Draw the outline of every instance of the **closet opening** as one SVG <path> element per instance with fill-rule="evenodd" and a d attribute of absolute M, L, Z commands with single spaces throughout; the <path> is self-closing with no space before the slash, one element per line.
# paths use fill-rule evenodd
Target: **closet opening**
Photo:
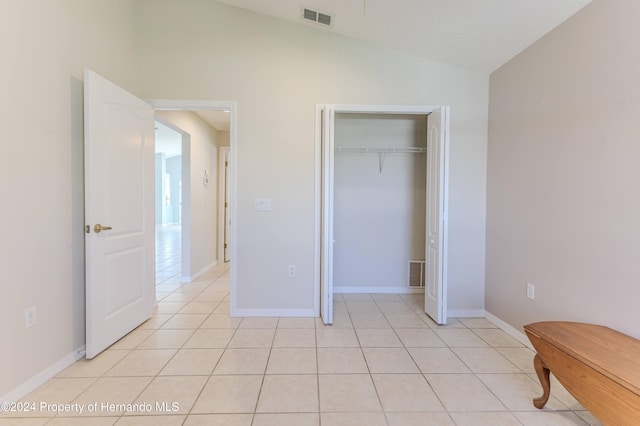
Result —
<path fill-rule="evenodd" d="M 419 286 L 409 287 L 409 266 L 411 261 L 425 261 L 426 174 L 427 115 L 336 113 L 335 118 L 334 209 L 334 293 L 406 293 L 415 291 Z"/>
<path fill-rule="evenodd" d="M 448 130 L 448 107 L 404 107 L 319 105 L 318 112 L 319 197 L 317 276 L 317 309 L 325 324 L 331 324 L 333 319 L 333 293 L 392 293 L 399 294 L 425 292 L 425 312 L 440 324 L 446 323 L 446 218 Z"/>

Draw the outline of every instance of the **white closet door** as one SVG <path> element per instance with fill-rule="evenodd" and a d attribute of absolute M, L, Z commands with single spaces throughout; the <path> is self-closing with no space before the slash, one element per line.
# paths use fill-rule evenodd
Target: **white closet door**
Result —
<path fill-rule="evenodd" d="M 448 116 L 448 107 L 435 108 L 428 118 L 427 165 L 427 201 L 426 209 L 427 213 L 426 234 L 426 247 L 427 273 L 425 287 L 425 311 L 437 324 L 446 324 L 447 317 L 446 310 L 446 289 L 444 275 L 446 271 L 445 256 L 445 218 L 446 174 L 447 136 L 446 132 Z"/>
<path fill-rule="evenodd" d="M 334 241 L 333 218 L 334 184 L 334 126 L 335 114 L 333 106 L 327 105 L 322 108 L 321 115 L 322 185 L 321 194 L 322 211 L 320 259 L 320 312 L 324 324 L 333 324 L 333 247 Z"/>

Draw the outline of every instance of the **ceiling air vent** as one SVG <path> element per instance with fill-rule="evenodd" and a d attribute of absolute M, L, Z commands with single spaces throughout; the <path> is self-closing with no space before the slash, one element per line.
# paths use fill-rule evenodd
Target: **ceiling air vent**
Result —
<path fill-rule="evenodd" d="M 320 12 L 308 8 L 302 7 L 302 15 L 303 19 L 331 27 L 332 26 L 333 16 L 329 14 Z"/>

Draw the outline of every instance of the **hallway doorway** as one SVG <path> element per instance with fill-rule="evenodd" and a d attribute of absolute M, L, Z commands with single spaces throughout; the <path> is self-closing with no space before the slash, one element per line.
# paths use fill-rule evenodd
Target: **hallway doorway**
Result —
<path fill-rule="evenodd" d="M 236 121 L 235 117 L 237 105 L 232 101 L 149 100 L 158 118 L 169 121 L 177 128 L 190 133 L 187 142 L 183 138 L 183 157 L 191 159 L 189 163 L 183 159 L 183 169 L 181 231 L 182 270 L 177 285 L 193 281 L 224 264 L 227 259 L 234 259 L 237 247 L 233 244 L 237 228 L 233 226 L 220 226 L 223 221 L 218 218 L 226 216 L 224 223 L 236 224 L 234 203 L 236 191 L 235 166 Z M 216 141 L 217 148 L 201 146 L 198 142 L 203 133 L 189 127 L 186 122 L 193 122 L 193 118 L 207 123 L 217 132 Z M 220 179 L 219 172 L 222 168 L 218 165 L 218 147 L 227 147 L 225 155 L 228 166 L 226 175 L 225 191 L 219 190 L 218 183 Z M 235 268 L 233 262 L 229 262 L 230 288 L 231 307 L 233 307 L 235 299 Z M 223 255 L 225 242 L 227 246 L 227 256 Z M 221 197 L 226 192 L 226 200 Z M 227 210 L 220 208 L 226 204 Z M 165 281 L 163 285 L 172 285 Z"/>

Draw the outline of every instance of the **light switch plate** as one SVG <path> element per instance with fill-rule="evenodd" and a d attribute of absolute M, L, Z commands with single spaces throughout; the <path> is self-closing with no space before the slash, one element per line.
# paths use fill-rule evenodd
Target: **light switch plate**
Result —
<path fill-rule="evenodd" d="M 255 198 L 254 201 L 254 210 L 257 211 L 271 211 L 272 209 L 272 200 L 268 198 Z"/>

